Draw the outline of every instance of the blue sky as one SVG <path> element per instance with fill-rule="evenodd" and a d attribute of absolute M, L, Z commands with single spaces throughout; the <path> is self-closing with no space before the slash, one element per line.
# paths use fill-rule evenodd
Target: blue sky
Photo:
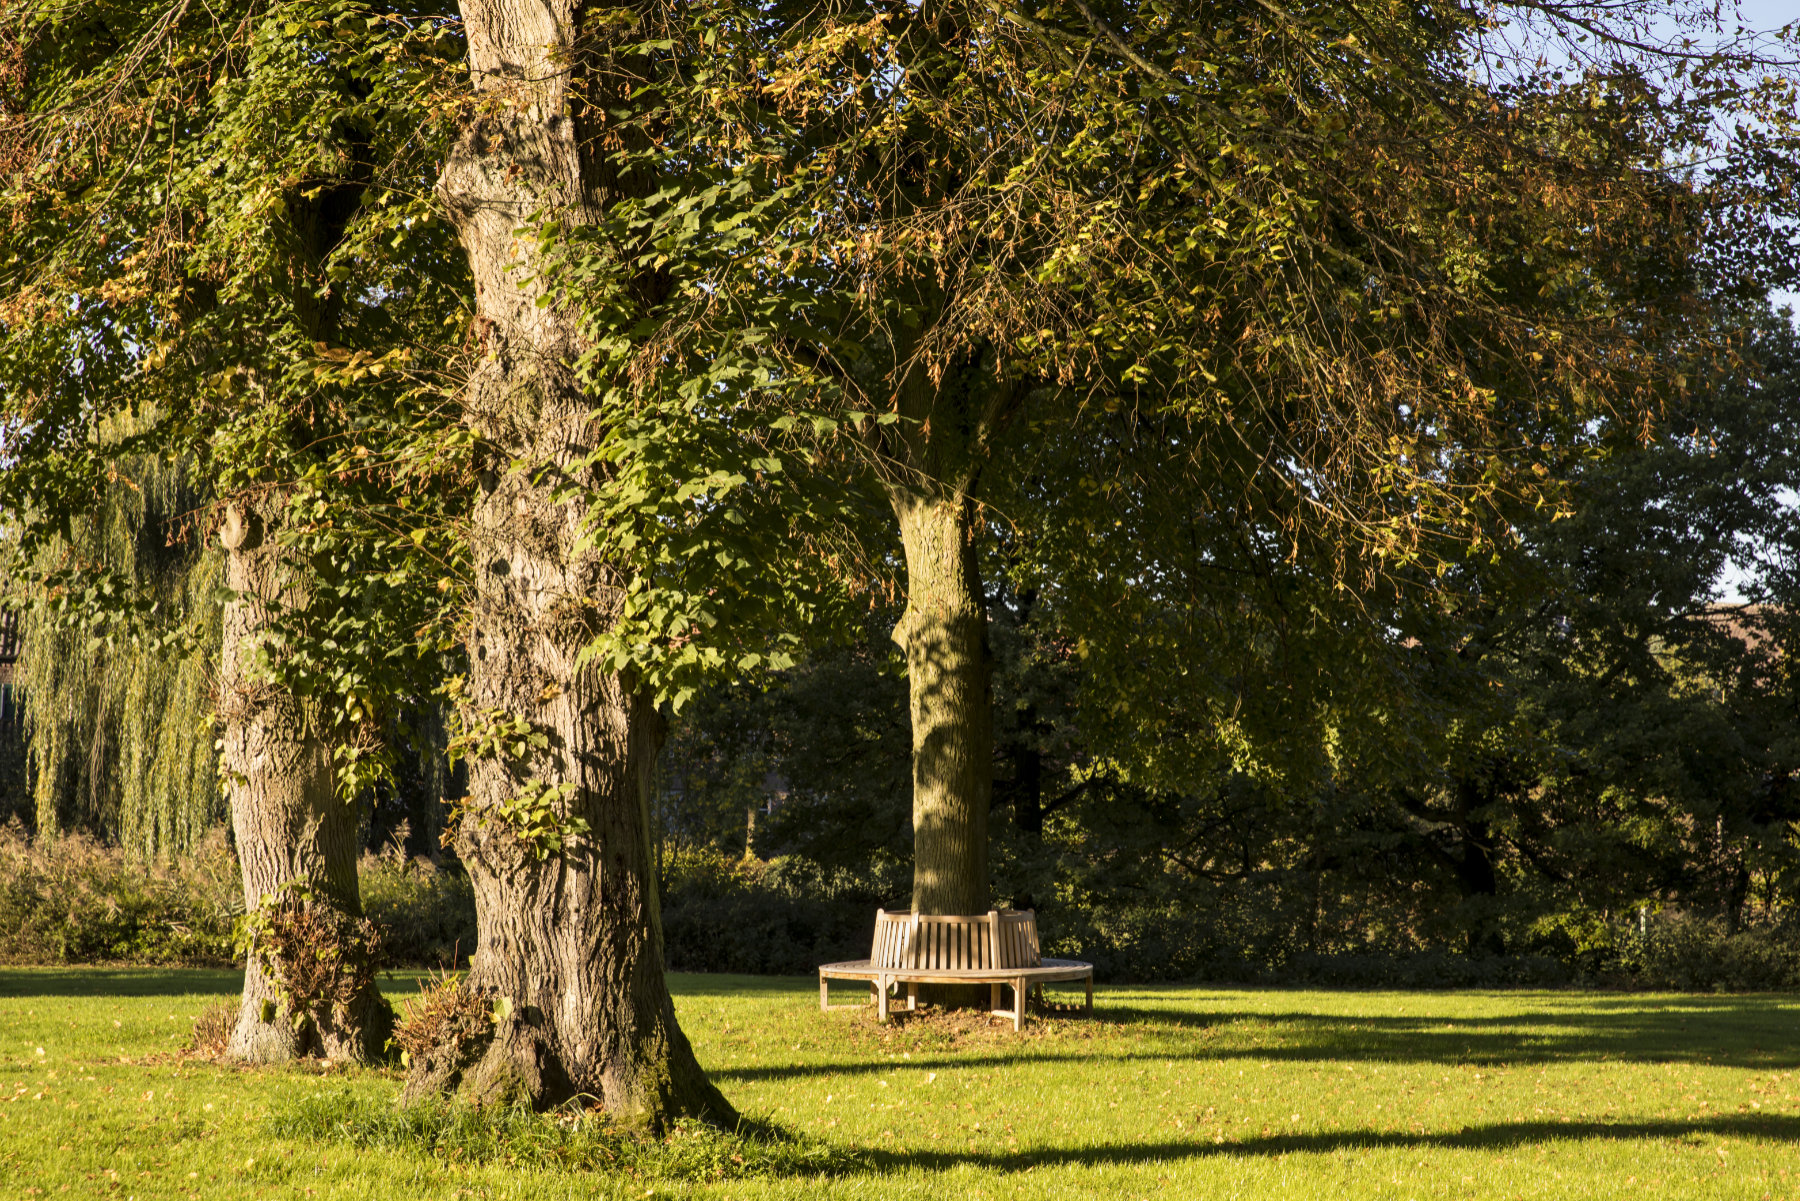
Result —
<path fill-rule="evenodd" d="M 1739 6 L 1746 23 L 1765 30 L 1775 29 L 1785 23 L 1800 20 L 1800 5 L 1793 0 L 1747 0 Z"/>
<path fill-rule="evenodd" d="M 1800 0 L 1744 0 L 1739 9 L 1741 18 L 1747 26 L 1766 31 L 1772 31 L 1786 24 L 1800 22 Z M 1800 296 L 1793 293 L 1782 293 L 1775 296 L 1778 303 L 1786 302 L 1800 312 Z"/>

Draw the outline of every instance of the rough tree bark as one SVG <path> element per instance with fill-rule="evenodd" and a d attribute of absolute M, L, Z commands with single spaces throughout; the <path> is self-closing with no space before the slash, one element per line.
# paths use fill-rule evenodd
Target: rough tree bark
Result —
<path fill-rule="evenodd" d="M 607 137 L 605 104 L 626 105 L 629 86 L 599 48 L 574 44 L 579 5 L 572 0 L 461 0 L 472 81 L 481 103 L 446 161 L 438 192 L 460 234 L 476 283 L 476 321 L 487 351 L 465 389 L 465 416 L 501 466 L 486 474 L 469 535 L 476 569 L 465 720 L 476 727 L 498 715 L 525 719 L 548 743 L 519 757 L 473 757 L 456 846 L 474 882 L 479 937 L 466 985 L 496 1000 L 494 1037 L 482 1045 L 415 1059 L 407 1095 L 455 1088 L 480 1101 L 522 1097 L 541 1107 L 578 1095 L 592 1096 L 618 1117 L 654 1128 L 682 1114 L 728 1123 L 734 1112 L 702 1072 L 676 1020 L 665 980 L 647 785 L 662 729 L 652 701 L 627 680 L 578 663 L 580 649 L 613 617 L 623 581 L 598 553 L 580 546 L 581 508 L 554 498 L 558 474 L 580 478 L 574 461 L 595 443 L 588 403 L 569 370 L 579 348 L 575 317 L 542 298 L 537 243 L 514 233 L 540 211 L 570 224 L 591 220 L 626 189 L 649 184 L 614 174 L 598 146 Z M 548 800 L 564 837 L 558 849 L 520 837 L 507 809 L 531 794 Z M 618 19 L 590 26 L 618 32 Z"/>
<path fill-rule="evenodd" d="M 994 798 L 994 700 L 986 598 L 976 560 L 976 497 L 991 435 L 1010 407 L 1012 392 L 988 355 L 969 355 L 931 369 L 916 344 L 895 345 L 895 408 L 902 421 L 871 430 L 905 555 L 907 603 L 892 638 L 904 650 L 913 730 L 913 913 L 986 913 L 988 907 L 988 811 Z M 975 1005 L 980 990 L 931 990 L 933 1003 Z M 915 306 L 928 313 L 942 300 L 927 288 Z"/>
<path fill-rule="evenodd" d="M 994 800 L 994 700 L 986 598 L 976 560 L 976 497 L 992 431 L 1010 403 L 1010 390 L 995 373 L 992 358 L 970 355 L 931 370 L 916 343 L 895 345 L 895 409 L 903 420 L 871 431 L 905 555 L 905 606 L 892 638 L 904 650 L 913 730 L 913 913 L 986 913 L 992 902 L 988 877 L 988 812 Z M 945 1007 L 984 1007 L 992 994 L 984 986 L 922 985 L 919 999 Z M 941 300 L 925 283 L 915 308 L 929 313 Z"/>
<path fill-rule="evenodd" d="M 907 657 L 912 741 L 914 878 L 913 911 L 928 914 L 978 914 L 991 908 L 988 829 L 993 787 L 994 745 L 987 604 L 976 558 L 976 496 L 990 432 L 1007 405 L 1009 392 L 986 358 L 969 358 L 933 373 L 916 360 L 914 347 L 898 346 L 894 361 L 905 365 L 894 400 L 902 421 L 874 433 L 885 465 L 884 484 L 901 536 L 907 568 L 907 605 L 891 636 Z M 985 1006 L 991 993 L 983 987 L 933 985 L 920 988 L 921 1000 L 947 1007 Z"/>
<path fill-rule="evenodd" d="M 907 605 L 891 636 L 907 657 L 912 733 L 914 873 L 913 909 L 928 914 L 983 914 L 991 906 L 987 828 L 993 789 L 994 746 L 987 602 L 977 564 L 977 494 L 991 435 L 1009 410 L 1013 394 L 988 355 L 969 355 L 931 370 L 915 343 L 894 346 L 897 381 L 892 402 L 902 421 L 873 430 L 885 488 L 901 535 L 907 570 Z M 929 312 L 942 300 L 926 289 L 915 306 Z"/>
<path fill-rule="evenodd" d="M 991 801 L 993 741 L 987 615 L 973 548 L 973 502 L 966 496 L 940 496 L 895 486 L 889 491 L 902 537 L 907 567 L 907 607 L 892 636 L 907 656 L 913 748 L 914 911 L 933 914 L 974 914 L 989 909 L 988 820 Z"/>
<path fill-rule="evenodd" d="M 227 585 L 238 594 L 224 609 L 218 709 L 223 728 L 222 767 L 226 776 L 246 907 L 252 911 L 297 883 L 338 912 L 359 918 L 357 815 L 354 807 L 335 796 L 330 748 L 298 699 L 263 680 L 254 663 L 277 607 L 296 607 L 303 594 L 303 576 L 280 550 L 270 523 L 274 515 L 244 504 L 229 507 L 220 536 L 228 552 Z M 278 982 L 253 948 L 248 958 L 239 1016 L 226 1050 L 229 1056 L 253 1062 L 283 1061 L 316 1052 L 332 1059 L 367 1061 L 380 1055 L 388 1032 L 388 1008 L 371 980 L 340 1013 L 327 1004 L 298 1024 L 285 1005 Z"/>

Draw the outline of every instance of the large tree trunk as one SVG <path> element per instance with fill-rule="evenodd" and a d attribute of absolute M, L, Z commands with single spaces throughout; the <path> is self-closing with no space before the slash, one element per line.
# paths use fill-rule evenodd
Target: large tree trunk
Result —
<path fill-rule="evenodd" d="M 269 912 L 272 903 L 296 900 L 295 888 L 304 889 L 308 904 L 350 922 L 361 916 L 357 876 L 357 817 L 353 806 L 335 796 L 330 749 L 301 701 L 263 679 L 254 664 L 277 609 L 296 607 L 304 595 L 303 574 L 285 559 L 264 514 L 247 505 L 229 508 L 221 536 L 228 553 L 227 584 L 238 594 L 224 609 L 218 709 L 223 726 L 222 768 L 226 777 L 247 910 Z M 316 963 L 263 962 L 274 948 L 262 944 L 248 954 L 242 1003 L 226 1054 L 253 1062 L 281 1061 L 317 1052 L 329 1058 L 368 1061 L 380 1055 L 387 1036 L 389 1012 L 368 971 L 360 974 L 345 1002 L 286 995 L 281 978 L 309 973 Z"/>
<path fill-rule="evenodd" d="M 989 910 L 988 820 L 992 796 L 994 747 L 987 605 L 976 558 L 975 496 L 993 427 L 1010 400 L 1010 390 L 983 355 L 930 371 L 916 344 L 895 346 L 897 424 L 877 428 L 878 449 L 889 464 L 884 485 L 901 534 L 907 569 L 907 606 L 892 635 L 907 657 L 912 731 L 914 862 L 913 910 L 930 914 L 977 914 Z M 929 310 L 934 298 L 926 294 L 918 307 Z"/>
<path fill-rule="evenodd" d="M 942 496 L 894 486 L 889 492 L 900 528 L 907 565 L 908 605 L 892 636 L 907 656 L 913 743 L 914 911 L 933 914 L 972 914 L 989 909 L 988 820 L 991 799 L 993 743 L 990 668 L 985 602 L 975 560 L 972 503 L 965 495 Z"/>
<path fill-rule="evenodd" d="M 541 1107 L 584 1093 L 616 1115 L 654 1128 L 681 1114 L 729 1122 L 733 1111 L 704 1075 L 677 1023 L 665 981 L 648 803 L 648 777 L 662 731 L 652 700 L 620 677 L 577 663 L 583 646 L 612 620 L 623 581 L 595 550 L 580 546 L 582 507 L 554 499 L 558 483 L 584 479 L 578 460 L 595 442 L 587 401 L 569 369 L 579 347 L 575 317 L 543 299 L 535 240 L 514 235 L 538 211 L 572 225 L 591 220 L 621 188 L 646 184 L 610 176 L 598 145 L 607 104 L 626 105 L 626 83 L 596 65 L 592 48 L 573 49 L 575 5 L 571 0 L 462 0 L 472 79 L 484 102 L 450 154 L 438 190 L 460 233 L 475 278 L 477 322 L 488 351 L 465 389 L 466 420 L 504 462 L 524 468 L 489 472 L 473 516 L 470 545 L 476 570 L 464 722 L 473 729 L 522 718 L 536 738 L 522 749 L 473 757 L 456 845 L 474 883 L 479 937 L 466 986 L 495 1000 L 496 1028 L 486 1045 L 415 1059 L 408 1094 L 458 1087 L 478 1100 L 525 1099 Z M 541 816 L 535 829 L 522 819 L 533 803 Z"/>

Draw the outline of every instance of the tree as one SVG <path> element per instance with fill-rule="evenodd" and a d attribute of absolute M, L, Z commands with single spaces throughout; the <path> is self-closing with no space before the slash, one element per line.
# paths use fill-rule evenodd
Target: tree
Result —
<path fill-rule="evenodd" d="M 1693 366 L 1690 389 L 1659 418 L 1648 446 L 1636 446 L 1637 431 L 1595 429 L 1627 445 L 1570 465 L 1572 511 L 1565 520 L 1529 523 L 1511 561 L 1486 571 L 1423 651 L 1419 670 L 1483 699 L 1449 729 L 1438 779 L 1398 792 L 1396 803 L 1431 830 L 1421 849 L 1453 868 L 1466 905 L 1491 912 L 1467 919 L 1472 942 L 1491 950 L 1528 938 L 1534 917 L 1543 941 L 1590 941 L 1596 915 L 1648 900 L 1716 913 L 1734 934 L 1755 894 L 1767 904 L 1790 885 L 1788 832 L 1799 815 L 1791 783 L 1800 747 L 1792 737 L 1793 685 L 1781 650 L 1794 638 L 1794 611 L 1784 568 L 1793 558 L 1797 528 L 1786 499 L 1800 473 L 1788 411 L 1794 391 L 1795 333 L 1783 317 L 1751 311 L 1737 318 L 1744 336 L 1741 361 Z M 1720 582 L 1732 558 L 1751 568 L 1748 603 L 1720 604 Z M 1454 658 L 1443 653 L 1446 632 L 1462 647 Z"/>
<path fill-rule="evenodd" d="M 364 482 L 353 451 L 420 417 L 402 365 L 435 342 L 445 312 L 444 235 L 406 195 L 420 157 L 430 160 L 431 13 L 319 2 L 215 8 L 123 2 L 93 5 L 14 4 L 5 11 L 5 36 L 17 67 L 5 94 L 8 222 L 0 372 L 9 454 L 3 493 L 19 551 L 35 557 L 82 520 L 103 520 L 108 482 L 141 455 L 189 475 L 218 508 L 189 514 L 191 536 L 221 530 L 228 586 L 219 651 L 221 751 L 255 939 L 232 1051 L 255 1060 L 308 1052 L 367 1059 L 382 1052 L 387 1011 L 374 984 L 356 889 L 354 797 L 379 762 L 366 737 L 380 708 L 366 654 L 347 670 L 308 674 L 306 657 L 283 653 L 324 629 L 369 624 L 345 596 L 371 584 L 368 575 L 347 582 L 311 524 L 325 516 L 322 490 Z M 119 566 L 45 554 L 57 572 L 34 580 L 45 603 L 92 602 L 91 622 L 147 611 L 145 589 L 92 578 Z M 126 643 L 143 632 L 126 620 L 113 630 Z M 395 286 L 396 263 L 425 264 Z"/>
<path fill-rule="evenodd" d="M 64 569 L 64 590 L 53 602 L 24 609 L 22 615 L 19 678 L 38 838 L 52 840 L 64 829 L 80 829 L 111 838 L 144 857 L 189 852 L 222 817 L 210 682 L 220 639 L 222 555 L 181 535 L 189 514 L 207 502 L 191 472 L 140 455 L 120 463 L 96 511 L 70 520 L 67 538 L 44 548 L 28 575 L 35 577 Z M 148 611 L 113 639 L 109 623 L 90 620 L 99 604 L 93 595 L 117 589 Z"/>
<path fill-rule="evenodd" d="M 742 288 L 740 310 L 764 317 L 790 375 L 816 389 L 864 432 L 865 467 L 890 504 L 906 562 L 908 606 L 894 633 L 907 651 L 912 694 L 916 908 L 970 911 L 987 907 L 991 665 L 979 555 L 986 496 L 1069 511 L 1111 502 L 1106 487 L 1046 499 L 1030 489 L 1036 448 L 1091 437 L 1115 411 L 1142 418 L 1149 433 L 1120 470 L 1157 489 L 1133 570 L 1094 579 L 1086 549 L 1045 533 L 1020 588 L 1088 608 L 1087 628 L 1138 633 L 1112 602 L 1123 587 L 1149 592 L 1196 523 L 1223 521 L 1265 561 L 1303 562 L 1349 588 L 1434 586 L 1435 567 L 1504 539 L 1514 514 L 1554 500 L 1538 474 L 1545 451 L 1601 411 L 1648 411 L 1673 384 L 1653 350 L 1664 329 L 1705 301 L 1692 273 L 1696 225 L 1764 205 L 1779 189 L 1732 180 L 1709 193 L 1678 170 L 1708 120 L 1724 111 L 1762 114 L 1785 130 L 1784 81 L 1746 82 L 1735 72 L 1767 57 L 1697 56 L 1693 87 L 1633 60 L 1633 29 L 1579 8 L 1537 4 L 1491 13 L 1458 6 L 1318 5 L 1055 5 L 1030 12 L 949 3 L 899 8 L 800 7 L 774 36 L 769 66 L 744 85 L 769 98 L 757 146 L 801 213 L 735 277 L 716 277 L 706 303 Z M 1606 49 L 1572 80 L 1509 56 L 1502 21 L 1529 18 L 1549 44 L 1591 27 Z M 1190 627 L 1164 662 L 1176 666 L 1204 632 Z M 750 303 L 777 284 L 788 289 L 789 309 Z M 1033 525 L 1028 510 L 996 507 L 997 521 Z M 1745 150 L 1763 161 L 1780 139 Z"/>
<path fill-rule="evenodd" d="M 905 718 L 905 685 L 885 634 L 894 619 L 886 613 L 873 616 L 863 639 L 845 646 L 823 646 L 774 680 L 716 686 L 705 691 L 674 720 L 674 734 L 665 750 L 666 829 L 680 842 L 723 847 L 743 838 L 746 806 L 768 804 L 775 783 L 780 801 L 758 822 L 756 851 L 761 858 L 796 853 L 830 873 L 872 886 L 878 904 L 887 905 L 905 895 L 911 880 L 909 815 L 910 731 Z"/>
<path fill-rule="evenodd" d="M 1272 638 L 1314 612 L 1320 648 L 1368 670 L 1332 703 L 1341 715 L 1373 700 L 1400 726 L 1410 684 L 1385 624 L 1412 598 L 1434 604 L 1464 557 L 1493 554 L 1532 513 L 1560 506 L 1556 469 L 1598 419 L 1641 424 L 1684 385 L 1668 344 L 1726 329 L 1697 319 L 1720 295 L 1706 267 L 1722 253 L 1744 267 L 1731 291 L 1752 294 L 1791 271 L 1778 164 L 1791 161 L 1791 78 L 1779 56 L 1742 44 L 1717 54 L 1647 41 L 1628 15 L 1543 3 L 1499 10 L 1243 4 L 1196 14 L 1163 6 L 1054 7 L 1029 14 L 947 5 L 891 11 L 802 6 L 784 11 L 755 70 L 711 77 L 720 133 L 744 164 L 731 178 L 792 217 L 760 220 L 753 251 L 723 261 L 693 293 L 697 329 L 736 323 L 766 331 L 772 403 L 810 389 L 815 423 L 860 431 L 862 457 L 840 442 L 837 463 L 864 470 L 891 504 L 914 598 L 897 631 L 913 650 L 916 905 L 985 906 L 989 659 L 978 544 L 992 525 L 1020 529 L 1028 548 L 1002 559 L 1066 639 L 1115 672 L 1108 709 L 1158 751 L 1164 780 L 1211 753 L 1250 773 L 1280 771 L 1294 720 L 1319 733 L 1303 765 L 1324 771 L 1336 730 L 1305 712 L 1309 690 L 1246 714 L 1234 659 L 1255 670 L 1282 646 L 1220 647 L 1234 608 L 1294 604 L 1265 623 Z M 1706 176 L 1684 166 L 1724 112 L 1766 120 Z M 1430 756 L 1428 739 L 1384 752 L 1396 773 Z M 1568 75 L 1533 61 L 1544 47 L 1576 64 Z"/>
<path fill-rule="evenodd" d="M 1394 959 L 1423 951 L 1434 979 L 1542 979 L 1546 956 L 1600 977 L 1634 970 L 1640 906 L 1715 921 L 1721 933 L 1781 931 L 1794 884 L 1793 680 L 1780 649 L 1793 639 L 1794 486 L 1793 331 L 1753 313 L 1741 318 L 1743 359 L 1690 365 L 1689 385 L 1649 431 L 1598 420 L 1556 470 L 1568 483 L 1563 507 L 1521 522 L 1513 546 L 1455 567 L 1441 589 L 1365 595 L 1386 633 L 1334 625 L 1328 579 L 1256 559 L 1222 524 L 1191 530 L 1205 554 L 1160 557 L 1165 581 L 1122 596 L 1131 641 L 1077 643 L 1055 599 L 995 595 L 997 738 L 994 880 L 1002 895 L 1032 897 L 1059 952 L 1095 959 L 1111 972 L 1170 977 L 1277 970 L 1364 981 L 1405 979 Z M 864 656 L 812 659 L 769 695 L 738 693 L 690 709 L 678 749 L 703 748 L 715 778 L 778 772 L 790 790 L 768 845 L 867 887 L 870 863 L 905 856 L 868 785 L 906 770 L 905 736 L 870 737 L 887 683 Z M 1114 454 L 1095 439 L 1039 459 L 1040 486 L 1091 476 Z M 1118 486 L 1105 510 L 1107 528 L 1133 529 L 1166 493 Z M 1095 551 L 1099 579 L 1144 577 L 1126 556 L 1155 542 L 1125 535 Z M 1716 590 L 1727 559 L 1753 564 L 1745 604 L 1720 605 Z M 851 736 L 811 697 L 824 679 L 836 709 L 854 714 Z M 1202 646 L 1187 623 L 1205 623 L 1212 649 L 1171 662 L 1170 646 Z M 783 878 L 806 878 L 805 864 L 785 864 Z"/>
<path fill-rule="evenodd" d="M 473 92 L 466 123 L 445 163 L 437 191 L 459 231 L 473 275 L 482 355 L 463 392 L 464 419 L 481 440 L 486 467 L 468 538 L 475 571 L 461 745 L 471 766 L 455 844 L 475 886 L 479 940 L 466 987 L 499 998 L 495 1031 L 485 1046 L 416 1063 L 409 1090 L 456 1085 L 485 1099 L 519 1094 L 541 1105 L 588 1093 L 619 1117 L 655 1128 L 682 1114 L 730 1121 L 732 1109 L 701 1071 L 676 1020 L 663 975 L 648 789 L 662 725 L 652 695 L 629 673 L 599 669 L 584 652 L 595 635 L 618 621 L 631 570 L 596 547 L 570 491 L 597 485 L 595 405 L 575 372 L 585 350 L 580 313 L 557 303 L 535 222 L 595 226 L 620 199 L 652 193 L 660 182 L 620 153 L 643 148 L 640 90 L 655 79 L 658 9 L 627 6 L 589 9 L 567 1 L 471 0 L 463 6 Z M 657 273 L 626 267 L 618 278 L 628 297 L 655 297 Z"/>

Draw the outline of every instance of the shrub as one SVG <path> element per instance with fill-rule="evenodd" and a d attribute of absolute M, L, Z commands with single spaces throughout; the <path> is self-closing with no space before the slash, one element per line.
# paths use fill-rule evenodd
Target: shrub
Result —
<path fill-rule="evenodd" d="M 1522 926 L 1507 943 L 1520 954 L 1470 957 L 1415 939 L 1377 937 L 1301 951 L 1289 917 L 1241 898 L 1205 906 L 1167 897 L 1134 898 L 1078 892 L 1079 900 L 1056 899 L 1038 912 L 1045 954 L 1092 961 L 1101 981 L 1184 981 L 1369 988 L 1546 987 L 1574 984 L 1691 991 L 1764 991 L 1800 987 L 1800 922 L 1773 920 L 1733 935 L 1715 918 L 1669 911 L 1641 921 L 1636 915 L 1559 909 Z M 237 864 L 221 828 L 183 860 L 146 864 L 85 836 L 67 833 L 50 845 L 32 841 L 16 822 L 0 826 L 0 963 L 131 963 L 147 965 L 222 965 L 237 962 L 232 931 L 243 910 Z M 662 910 L 666 960 L 672 970 L 807 976 L 821 963 L 867 956 L 875 909 L 904 882 L 873 876 L 858 879 L 791 857 L 759 861 L 702 846 L 674 851 L 663 866 Z M 476 941 L 473 889 L 460 868 L 407 857 L 392 846 L 382 854 L 364 854 L 359 866 L 364 913 L 380 929 L 387 963 L 452 970 L 465 965 Z"/>
<path fill-rule="evenodd" d="M 197 1054 L 216 1059 L 224 1055 L 238 1018 L 238 1006 L 224 1003 L 213 1003 L 205 1008 L 195 1020 L 189 1044 L 189 1050 Z"/>
<path fill-rule="evenodd" d="M 714 849 L 700 848 L 675 853 L 665 865 L 662 912 L 666 962 L 672 970 L 806 976 L 821 963 L 867 957 L 877 902 L 870 897 L 788 877 L 782 860 L 733 859 Z"/>
<path fill-rule="evenodd" d="M 68 833 L 51 842 L 33 839 L 15 822 L 0 826 L 0 963 L 23 964 L 128 963 L 146 965 L 229 966 L 240 962 L 233 928 L 244 913 L 239 868 L 223 827 L 212 832 L 192 854 L 166 862 L 145 862 L 82 834 Z M 475 943 L 474 903 L 469 881 L 460 871 L 391 854 L 363 856 L 360 867 L 364 913 L 381 929 L 385 961 L 400 966 L 438 966 L 466 960 Z"/>
<path fill-rule="evenodd" d="M 1550 957 L 1530 955 L 1473 956 L 1435 950 L 1402 955 L 1357 954 L 1297 955 L 1270 974 L 1281 984 L 1339 988 L 1369 988 L 1411 990 L 1441 988 L 1540 988 L 1566 986 L 1574 981 L 1570 968 Z"/>
<path fill-rule="evenodd" d="M 1616 963 L 1605 974 L 1635 987 L 1687 991 L 1772 991 L 1800 986 L 1800 931 L 1781 925 L 1729 934 L 1721 920 L 1676 913 L 1659 915 L 1642 928 L 1630 927 L 1620 939 Z"/>
<path fill-rule="evenodd" d="M 383 930 L 383 947 L 388 963 L 451 969 L 466 963 L 476 944 L 476 930 L 473 888 L 462 870 L 438 865 L 425 858 L 409 859 L 392 848 L 380 855 L 364 854 L 359 865 L 361 897 L 365 915 Z"/>
<path fill-rule="evenodd" d="M 464 976 L 442 973 L 425 985 L 417 995 L 403 1000 L 392 1040 L 402 1051 L 404 1064 L 441 1051 L 459 1059 L 467 1045 L 490 1037 L 493 1024 L 493 998 L 479 994 L 466 987 Z"/>
<path fill-rule="evenodd" d="M 285 1006 L 291 1014 L 345 1014 L 372 983 L 383 952 L 380 928 L 367 917 L 352 917 L 299 881 L 293 881 L 248 914 L 240 929 L 251 951 L 277 982 Z"/>
<path fill-rule="evenodd" d="M 120 850 L 78 834 L 63 834 L 52 844 L 31 840 L 15 822 L 0 828 L 0 963 L 131 963 L 165 965 L 221 965 L 234 962 L 233 923 L 242 908 L 238 869 L 221 829 L 210 836 L 190 855 L 168 863 L 147 863 L 129 858 Z"/>

